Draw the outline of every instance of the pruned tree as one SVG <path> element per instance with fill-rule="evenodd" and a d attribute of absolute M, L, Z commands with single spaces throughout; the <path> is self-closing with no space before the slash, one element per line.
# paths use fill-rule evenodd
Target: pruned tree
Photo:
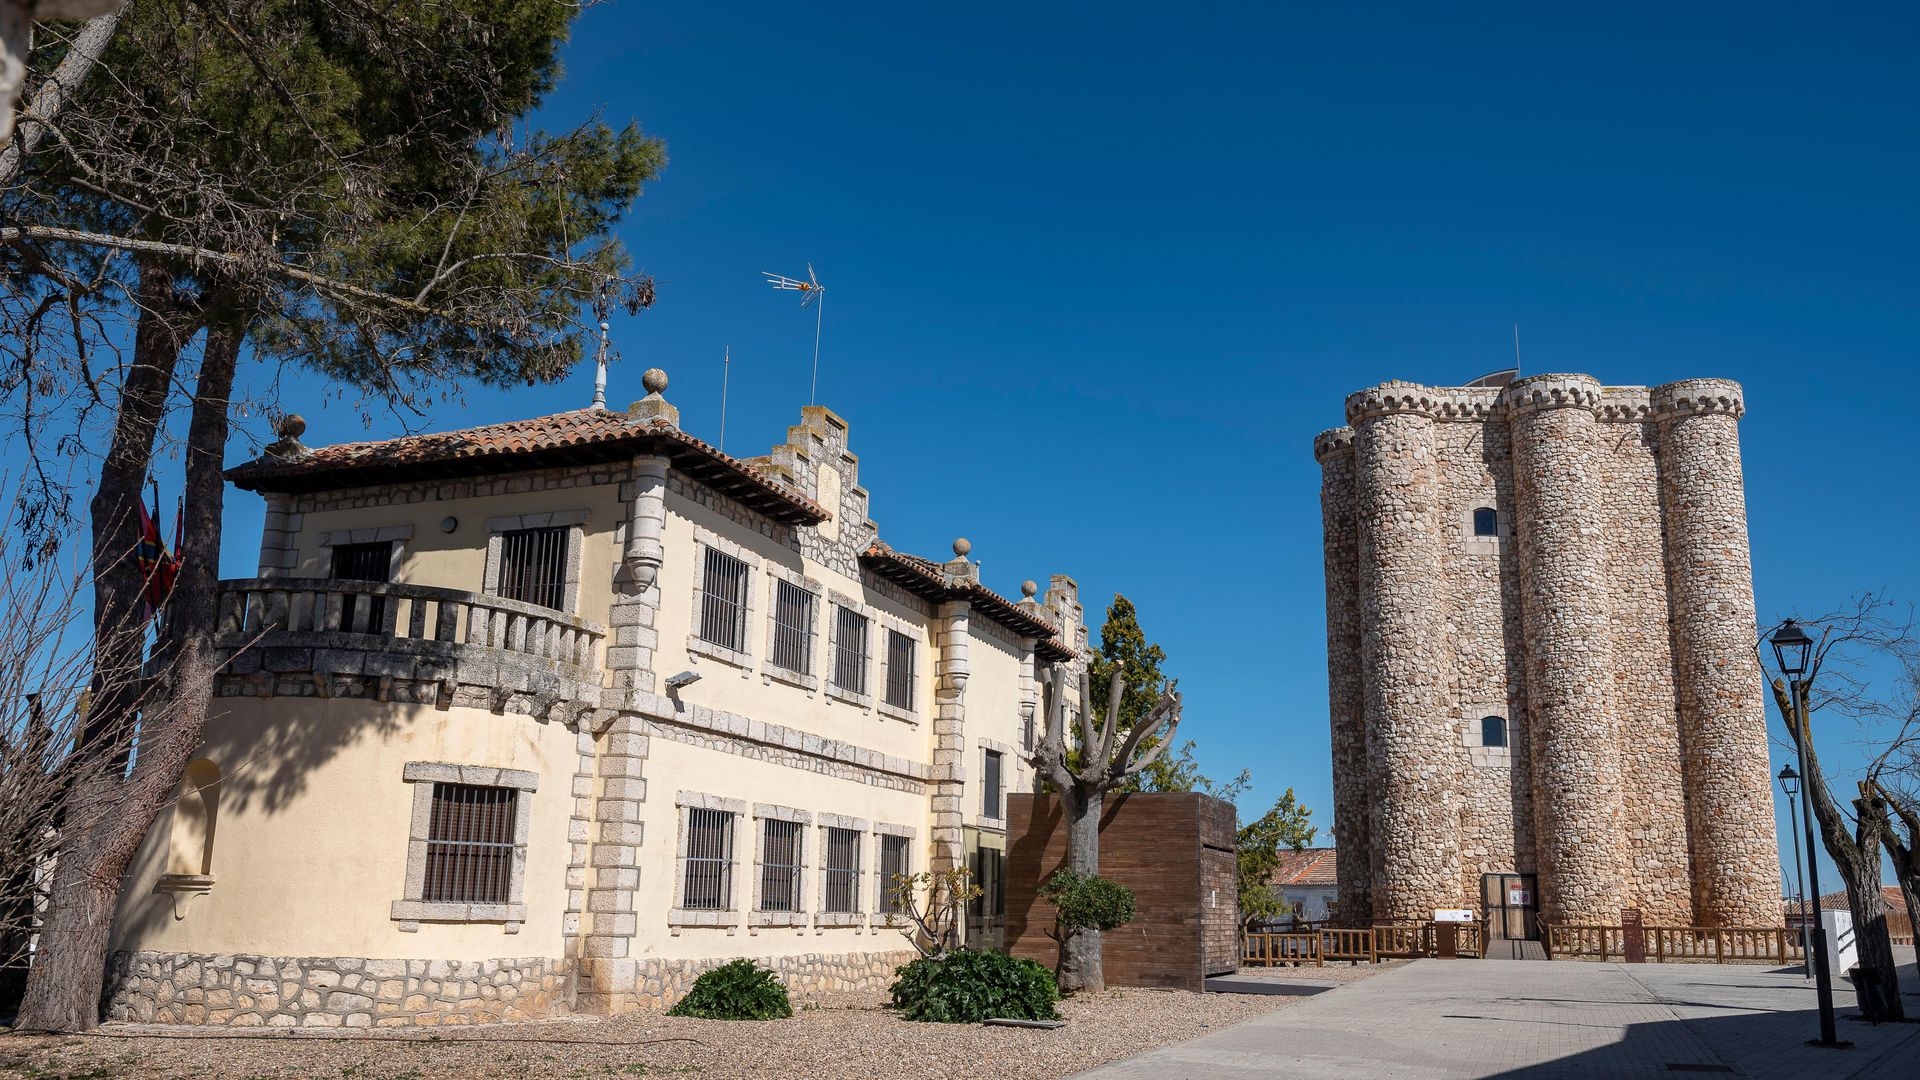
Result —
<path fill-rule="evenodd" d="M 241 362 L 307 367 L 381 407 L 416 413 L 466 383 L 536 383 L 561 377 L 580 357 L 579 317 L 584 308 L 652 303 L 652 280 L 637 272 L 611 231 L 665 158 L 658 140 L 593 121 L 556 135 L 516 129 L 558 78 L 558 48 L 582 5 L 557 0 L 141 0 L 123 13 L 86 81 L 64 92 L 58 115 L 29 117 L 48 134 L 0 187 L 0 391 L 35 461 L 15 521 L 34 540 L 70 531 L 70 493 L 39 462 L 104 445 L 90 487 L 94 647 L 84 743 L 139 735 L 139 753 L 130 773 L 101 769 L 74 779 L 75 804 L 117 806 L 117 813 L 78 817 L 68 828 L 20 1023 L 53 1030 L 93 1026 L 113 899 L 126 866 L 197 745 L 219 659 L 212 644 L 226 446 L 236 411 L 275 412 L 278 404 L 234 400 Z M 131 626 L 143 583 L 120 555 L 138 542 L 136 509 L 169 413 L 186 410 L 182 569 L 166 624 L 150 653 Z M 86 37 L 57 37 L 30 57 L 28 101 L 36 101 Z M 136 679 L 144 667 L 164 674 L 153 687 Z"/>
<path fill-rule="evenodd" d="M 1857 596 L 1846 608 L 1801 623 L 1818 631 L 1804 675 L 1791 684 L 1778 676 L 1770 682 L 1771 695 L 1794 745 L 1805 761 L 1803 784 L 1822 843 L 1844 880 L 1860 960 L 1854 986 L 1862 1017 L 1878 1022 L 1905 1018 L 1882 893 L 1882 853 L 1893 833 L 1888 802 L 1874 773 L 1884 767 L 1884 753 L 1855 784 L 1858 794 L 1843 807 L 1821 764 L 1813 736 L 1813 717 L 1821 713 L 1870 721 L 1886 717 L 1886 705 L 1866 674 L 1872 658 L 1912 650 L 1914 622 L 1910 615 L 1901 618 L 1883 596 L 1869 593 Z M 1896 731 L 1896 743 L 1906 736 Z"/>
<path fill-rule="evenodd" d="M 1274 892 L 1272 880 L 1279 866 L 1281 850 L 1301 851 L 1312 843 L 1318 829 L 1310 824 L 1311 810 L 1300 804 L 1292 788 L 1288 788 L 1262 817 L 1239 828 L 1236 839 L 1237 885 L 1240 923 L 1243 933 L 1261 922 L 1271 921 L 1292 912 L 1292 906 Z"/>
<path fill-rule="evenodd" d="M 1059 794 L 1067 824 L 1066 868 L 1082 876 L 1099 875 L 1099 827 L 1107 793 L 1118 789 L 1165 754 L 1176 735 L 1181 718 L 1181 698 L 1173 681 L 1167 682 L 1151 706 L 1130 727 L 1122 723 L 1122 704 L 1127 688 L 1123 673 L 1114 669 L 1109 677 L 1107 709 L 1096 727 L 1090 707 L 1081 711 L 1077 732 L 1070 737 L 1065 726 L 1065 669 L 1055 668 L 1050 672 L 1051 689 L 1046 735 L 1030 759 L 1037 772 Z M 1062 991 L 1104 990 L 1101 931 L 1080 927 L 1066 935 L 1058 974 Z M 1090 703 L 1089 688 L 1083 678 L 1081 699 Z"/>
<path fill-rule="evenodd" d="M 921 955 L 932 960 L 960 948 L 967 905 L 984 894 L 982 888 L 973 882 L 971 871 L 963 867 L 951 867 L 909 875 L 896 874 L 890 886 L 895 912 L 904 922 L 902 933 Z"/>

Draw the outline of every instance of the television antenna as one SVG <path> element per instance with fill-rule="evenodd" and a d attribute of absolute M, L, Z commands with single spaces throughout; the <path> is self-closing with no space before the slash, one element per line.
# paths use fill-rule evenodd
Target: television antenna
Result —
<path fill-rule="evenodd" d="M 768 283 L 777 291 L 796 291 L 802 294 L 801 308 L 814 306 L 816 311 L 816 333 L 815 338 L 812 380 L 809 405 L 815 404 L 817 396 L 817 383 L 820 337 L 823 317 L 825 287 L 819 283 L 810 262 L 807 266 L 808 277 L 805 281 L 769 272 L 762 272 Z"/>

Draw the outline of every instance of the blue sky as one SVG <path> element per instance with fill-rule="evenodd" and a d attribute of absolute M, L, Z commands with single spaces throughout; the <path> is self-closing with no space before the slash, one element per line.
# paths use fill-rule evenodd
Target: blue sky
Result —
<path fill-rule="evenodd" d="M 1912 449 L 1920 174 L 1920 104 L 1910 64 L 1920 24 L 1912 7 L 1653 6 L 1554 14 L 1532 6 L 1444 11 L 1316 4 L 1210 5 L 645 5 L 627 0 L 584 14 L 543 122 L 633 118 L 667 140 L 672 162 L 623 230 L 637 261 L 661 281 L 656 309 L 615 323 L 614 402 L 640 397 L 639 370 L 665 367 L 686 428 L 717 439 L 722 348 L 733 350 L 727 450 L 763 453 L 807 403 L 813 316 L 760 284 L 760 270 L 800 274 L 810 260 L 828 289 L 818 398 L 847 418 L 882 532 L 897 547 L 936 556 L 965 534 L 996 589 L 1063 570 L 1078 578 L 1091 610 L 1124 590 L 1187 692 L 1187 732 L 1214 776 L 1253 769 L 1252 813 L 1288 785 L 1330 819 L 1320 527 L 1312 435 L 1341 422 L 1344 394 L 1390 377 L 1454 384 L 1511 363 L 1516 322 L 1526 371 L 1585 371 L 1616 385 L 1720 375 L 1745 382 L 1750 412 L 1743 426 L 1759 607 L 1764 616 L 1829 608 L 1864 587 L 1920 599 L 1911 553 L 1920 513 L 1904 468 Z M 586 405 L 593 377 L 588 369 L 554 388 L 477 393 L 427 426 L 455 427 Z M 366 437 L 352 408 L 294 385 L 311 444 Z M 252 573 L 259 500 L 236 494 L 224 571 Z"/>

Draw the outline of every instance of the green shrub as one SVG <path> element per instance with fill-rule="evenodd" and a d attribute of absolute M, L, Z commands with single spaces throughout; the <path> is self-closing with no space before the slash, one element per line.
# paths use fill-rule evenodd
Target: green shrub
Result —
<path fill-rule="evenodd" d="M 1000 952 L 962 950 L 950 951 L 938 958 L 921 958 L 896 969 L 898 977 L 891 988 L 892 1004 L 907 1020 L 946 1023 L 977 1023 L 990 1018 L 1049 1020 L 1059 1018 L 1055 1006 L 1060 996 L 1051 971 L 1030 959 L 1016 959 Z"/>
<path fill-rule="evenodd" d="M 1085 875 L 1063 868 L 1049 877 L 1039 891 L 1039 897 L 1055 906 L 1057 928 L 1068 934 L 1082 930 L 1110 931 L 1133 920 L 1136 914 L 1134 893 L 1121 884 L 1095 875 Z"/>
<path fill-rule="evenodd" d="M 792 1017 L 793 1013 L 786 989 L 771 970 L 759 968 L 750 960 L 741 958 L 706 972 L 698 977 L 689 993 L 671 1008 L 669 1015 L 724 1020 L 763 1020 Z"/>

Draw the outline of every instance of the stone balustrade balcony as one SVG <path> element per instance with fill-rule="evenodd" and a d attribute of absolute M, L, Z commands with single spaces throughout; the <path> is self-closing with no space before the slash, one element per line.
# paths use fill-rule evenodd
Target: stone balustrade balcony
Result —
<path fill-rule="evenodd" d="M 483 707 L 544 717 L 558 705 L 597 706 L 603 679 L 601 659 L 606 627 L 550 608 L 485 594 L 427 586 L 326 578 L 277 577 L 221 581 L 216 642 L 227 662 L 216 691 L 222 696 L 365 697 L 374 700 Z"/>

